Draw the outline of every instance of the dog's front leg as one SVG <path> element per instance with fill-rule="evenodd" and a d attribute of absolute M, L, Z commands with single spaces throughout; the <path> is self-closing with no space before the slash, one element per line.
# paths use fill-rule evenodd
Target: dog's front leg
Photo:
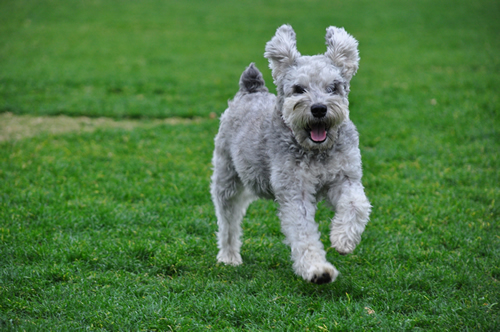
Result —
<path fill-rule="evenodd" d="M 335 214 L 330 227 L 331 231 L 330 235 L 331 245 L 342 255 L 352 253 L 361 240 L 361 236 L 369 219 L 369 215 L 371 210 L 371 206 L 365 194 L 361 182 L 345 177 L 339 185 L 329 191 L 328 195 L 331 203 L 335 209 Z"/>
<path fill-rule="evenodd" d="M 308 281 L 319 284 L 331 282 L 336 279 L 338 272 L 333 265 L 326 261 L 326 253 L 320 239 L 320 234 L 317 225 L 314 220 L 316 206 L 311 201 L 299 196 L 306 196 L 304 195 L 298 195 L 294 197 L 276 197 L 280 205 L 280 215 L 282 230 L 286 237 L 286 242 L 290 245 L 294 271 L 298 275 Z"/>

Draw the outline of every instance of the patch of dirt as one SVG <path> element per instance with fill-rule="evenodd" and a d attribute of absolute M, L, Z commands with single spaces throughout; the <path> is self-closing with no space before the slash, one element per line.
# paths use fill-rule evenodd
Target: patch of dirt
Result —
<path fill-rule="evenodd" d="M 11 113 L 2 113 L 0 116 L 0 142 L 10 140 L 16 140 L 35 136 L 42 133 L 59 134 L 70 132 L 91 132 L 99 128 L 116 128 L 131 129 L 139 127 L 153 127 L 162 124 L 171 124 L 194 123 L 202 121 L 202 118 L 192 119 L 171 118 L 167 119 L 143 120 L 116 120 L 109 118 L 96 118 L 60 116 L 42 116 L 20 115 L 15 115 Z"/>

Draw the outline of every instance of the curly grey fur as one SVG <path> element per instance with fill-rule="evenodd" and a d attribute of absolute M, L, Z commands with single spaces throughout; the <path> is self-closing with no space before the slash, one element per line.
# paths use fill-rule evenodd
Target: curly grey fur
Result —
<path fill-rule="evenodd" d="M 222 116 L 219 131 L 215 139 L 211 193 L 218 220 L 218 261 L 228 264 L 238 265 L 242 263 L 240 252 L 242 231 L 240 224 L 249 204 L 256 198 L 274 199 L 278 202 L 282 229 L 291 248 L 294 271 L 306 280 L 317 283 L 334 281 L 339 272 L 326 260 L 326 256 L 314 218 L 318 201 L 324 199 L 336 212 L 332 220 L 330 238 L 332 246 L 341 254 L 351 253 L 360 240 L 369 216 L 371 207 L 365 195 L 361 181 L 362 174 L 358 132 L 349 118 L 348 102 L 349 84 L 358 67 L 357 41 L 342 29 L 331 27 L 327 29 L 327 51 L 324 55 L 302 56 L 296 49 L 295 33 L 290 25 L 283 25 L 266 45 L 265 57 L 269 60 L 278 95 L 270 94 L 264 84 L 262 75 L 253 63 L 244 71 L 240 79 L 240 89 Z M 325 114 L 312 113 L 313 104 L 326 110 Z"/>

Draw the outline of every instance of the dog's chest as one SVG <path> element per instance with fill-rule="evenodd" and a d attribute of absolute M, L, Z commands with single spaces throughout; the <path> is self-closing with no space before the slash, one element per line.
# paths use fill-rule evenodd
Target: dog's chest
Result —
<path fill-rule="evenodd" d="M 332 186 L 333 186 L 341 170 L 341 163 L 339 158 L 335 158 L 332 156 L 322 156 L 319 158 L 306 158 L 305 160 L 299 161 L 297 167 L 298 169 L 297 174 L 301 174 L 304 184 L 312 189 L 315 194 L 320 194 L 328 190 Z"/>
<path fill-rule="evenodd" d="M 339 178 L 341 173 L 341 168 L 342 162 L 332 156 L 325 155 L 319 156 L 314 154 L 308 155 L 289 155 L 285 158 L 282 156 L 271 160 L 272 165 L 270 169 L 270 184 L 273 194 L 279 197 L 301 195 L 306 192 L 313 195 L 318 199 L 322 199 Z"/>

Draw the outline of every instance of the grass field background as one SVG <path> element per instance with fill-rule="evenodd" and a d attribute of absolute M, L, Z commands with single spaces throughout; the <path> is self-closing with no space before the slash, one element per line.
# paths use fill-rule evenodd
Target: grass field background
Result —
<path fill-rule="evenodd" d="M 221 1 L 5 1 L 0 2 L 0 120 L 9 125 L 0 124 L 0 141 L 0 330 L 261 330 L 317 331 L 374 330 L 497 331 L 500 327 L 500 104 L 499 100 L 500 76 L 500 4 L 496 1 Z M 219 123 L 209 115 L 220 115 L 238 88 L 238 77 L 251 61 L 263 71 L 268 87 L 274 90 L 263 52 L 265 44 L 280 24 L 291 23 L 297 34 L 299 51 L 303 54 L 323 53 L 325 28 L 330 25 L 342 26 L 360 41 L 361 67 L 351 83 L 350 116 L 360 130 L 366 192 L 374 208 L 362 241 L 352 256 L 341 256 L 329 248 L 327 256 L 342 274 L 335 283 L 319 286 L 306 283 L 293 274 L 288 247 L 284 245 L 274 202 L 259 201 L 252 204 L 244 221 L 243 266 L 231 267 L 216 264 L 216 221 L 208 190 L 214 137 Z M 321 205 L 317 215 L 324 245 L 329 247 L 328 226 L 332 213 Z M 51 118 L 57 130 L 45 129 Z M 173 117 L 188 120 L 163 121 Z"/>

